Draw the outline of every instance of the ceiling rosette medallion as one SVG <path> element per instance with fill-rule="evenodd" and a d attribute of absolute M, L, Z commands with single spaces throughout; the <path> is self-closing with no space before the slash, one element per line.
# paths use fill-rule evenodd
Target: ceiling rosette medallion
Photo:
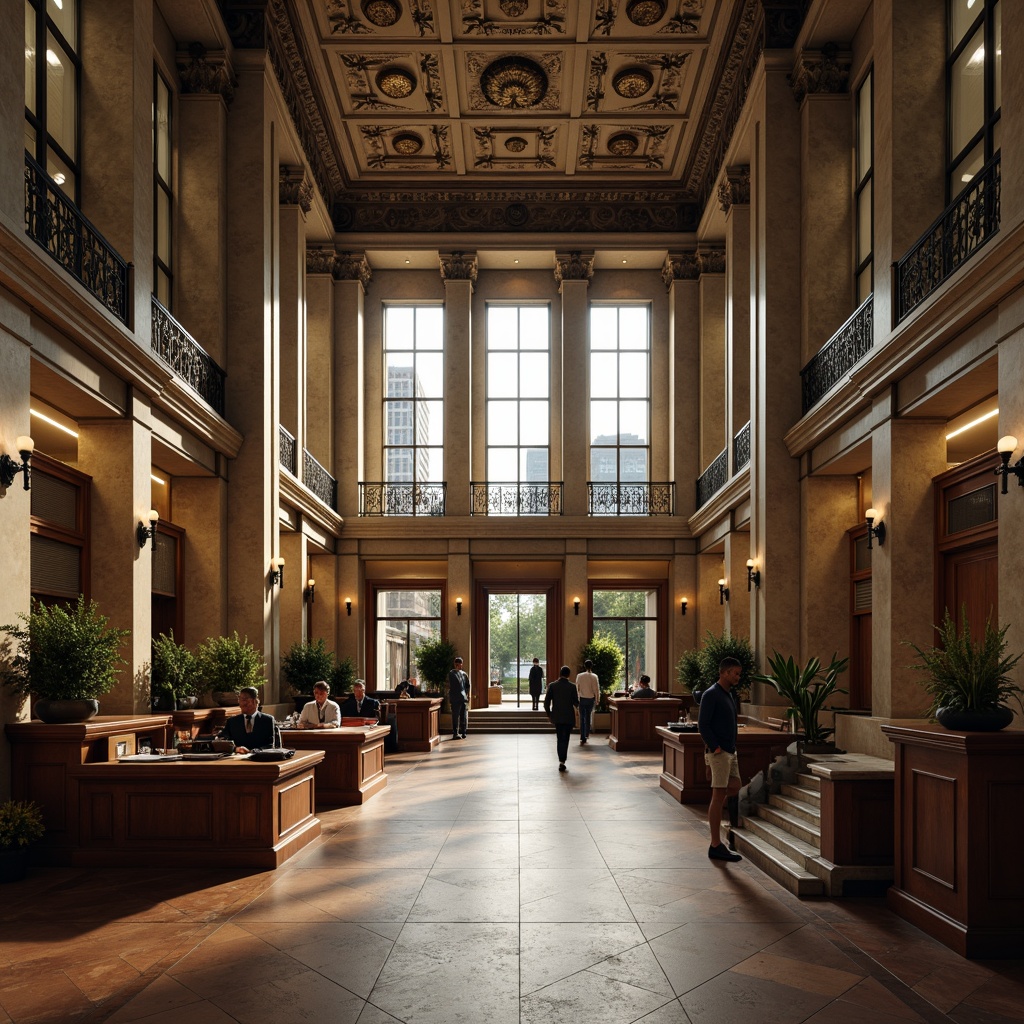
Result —
<path fill-rule="evenodd" d="M 346 113 L 379 110 L 383 111 L 434 112 L 445 107 L 437 52 L 410 51 L 404 53 L 384 52 L 341 53 L 339 57 L 344 72 L 343 83 L 347 92 L 343 105 Z"/>
<path fill-rule="evenodd" d="M 594 34 L 608 36 L 629 36 L 648 35 L 654 32 L 661 34 L 697 34 L 704 10 L 705 0 L 600 0 L 594 19 Z"/>
<path fill-rule="evenodd" d="M 473 169 L 502 171 L 551 170 L 559 164 L 556 152 L 559 129 L 553 126 L 525 127 L 511 130 L 489 126 L 473 129 Z"/>
<path fill-rule="evenodd" d="M 461 0 L 462 33 L 466 35 L 505 36 L 515 36 L 519 37 L 564 34 L 569 0 Z"/>
<path fill-rule="evenodd" d="M 643 110 L 681 112 L 683 78 L 690 56 L 690 52 L 621 51 L 600 51 L 591 54 L 586 89 L 585 109 L 592 112 L 609 113 L 626 110 L 633 111 Z"/>
<path fill-rule="evenodd" d="M 414 31 L 421 37 L 435 34 L 433 9 L 429 0 L 327 0 L 326 13 L 331 33 L 341 35 L 410 34 Z"/>
<path fill-rule="evenodd" d="M 668 125 L 618 126 L 609 125 L 585 124 L 582 130 L 582 146 L 578 161 L 579 168 L 594 171 L 644 168 L 650 170 L 664 170 L 666 141 L 672 128 Z"/>
<path fill-rule="evenodd" d="M 362 143 L 367 167 L 372 170 L 385 171 L 412 169 L 451 170 L 453 165 L 449 129 L 445 124 L 415 126 L 359 125 L 358 130 Z"/>
<path fill-rule="evenodd" d="M 416 79 L 412 74 L 399 67 L 391 66 L 379 71 L 375 79 L 377 87 L 381 93 L 392 99 L 405 99 L 411 95 L 416 85 Z"/>
<path fill-rule="evenodd" d="M 563 60 L 560 52 L 506 55 L 495 60 L 493 51 L 472 51 L 466 55 L 466 69 L 469 86 L 468 105 L 470 109 L 492 113 L 499 111 L 519 112 L 523 111 L 558 110 L 560 105 L 560 90 Z"/>

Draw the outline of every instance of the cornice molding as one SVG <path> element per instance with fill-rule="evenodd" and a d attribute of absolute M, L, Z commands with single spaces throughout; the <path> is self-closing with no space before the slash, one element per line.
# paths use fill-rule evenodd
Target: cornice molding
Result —
<path fill-rule="evenodd" d="M 699 538 L 722 520 L 727 520 L 731 529 L 731 518 L 736 509 L 750 498 L 750 469 L 748 464 L 741 469 L 704 505 L 688 518 L 688 528 L 692 536 Z"/>
<path fill-rule="evenodd" d="M 304 168 L 284 165 L 279 170 L 279 204 L 284 205 L 298 205 L 305 213 L 309 213 L 312 206 L 313 190 L 312 186 L 305 176 Z"/>
<path fill-rule="evenodd" d="M 234 76 L 225 51 L 208 51 L 201 43 L 192 42 L 186 51 L 179 51 L 176 56 L 176 63 L 181 85 L 181 94 L 219 94 L 229 106 L 234 98 Z"/>
<path fill-rule="evenodd" d="M 302 517 L 317 525 L 327 535 L 336 539 L 340 537 L 345 521 L 339 514 L 325 505 L 301 482 L 281 466 L 279 470 L 280 501 L 301 513 Z"/>
<path fill-rule="evenodd" d="M 700 265 L 697 250 L 693 250 L 670 251 L 667 255 L 662 267 L 661 275 L 666 288 L 670 288 L 675 280 L 698 280 L 700 273 Z"/>
<path fill-rule="evenodd" d="M 439 254 L 440 273 L 443 281 L 468 280 L 475 283 L 477 279 L 478 269 L 477 253 L 469 253 L 462 251 L 453 251 Z"/>
<path fill-rule="evenodd" d="M 722 212 L 728 214 L 733 205 L 750 205 L 750 190 L 751 186 L 749 165 L 728 166 L 725 170 L 725 176 L 719 185 L 717 192 L 717 196 Z"/>
<path fill-rule="evenodd" d="M 844 94 L 847 90 L 852 62 L 852 58 L 849 54 L 837 59 L 837 48 L 832 44 L 828 44 L 820 52 L 804 51 L 790 76 L 791 85 L 796 102 L 800 103 L 809 94 Z"/>
<path fill-rule="evenodd" d="M 565 281 L 580 280 L 589 282 L 592 278 L 594 270 L 593 265 L 595 256 L 593 252 L 582 252 L 578 250 L 567 252 L 556 252 L 554 274 L 556 282 L 560 285 Z"/>

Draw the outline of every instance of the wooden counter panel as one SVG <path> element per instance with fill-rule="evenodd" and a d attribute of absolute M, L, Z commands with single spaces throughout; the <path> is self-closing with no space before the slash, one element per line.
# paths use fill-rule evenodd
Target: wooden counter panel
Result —
<path fill-rule="evenodd" d="M 617 751 L 660 750 L 662 745 L 661 737 L 656 732 L 656 728 L 678 720 L 683 703 L 678 697 L 660 697 L 652 699 L 609 698 L 609 707 L 611 714 L 611 733 L 608 746 Z"/>
<path fill-rule="evenodd" d="M 429 752 L 440 745 L 439 720 L 441 700 L 437 698 L 413 698 L 394 702 L 397 718 L 399 751 L 404 752 Z"/>
<path fill-rule="evenodd" d="M 387 786 L 387 776 L 384 770 L 384 740 L 391 730 L 386 724 L 369 728 L 345 727 L 334 729 L 286 730 L 282 733 L 282 744 L 303 751 L 314 750 L 322 752 L 323 759 L 316 769 L 316 804 L 323 807 L 360 805 Z"/>
<path fill-rule="evenodd" d="M 280 788 L 277 803 L 277 833 L 283 837 L 303 825 L 315 812 L 315 802 L 314 779 L 312 775 L 305 775 Z"/>

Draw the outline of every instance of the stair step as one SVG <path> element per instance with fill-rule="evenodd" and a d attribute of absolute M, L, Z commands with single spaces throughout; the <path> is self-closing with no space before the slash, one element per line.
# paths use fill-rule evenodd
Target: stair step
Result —
<path fill-rule="evenodd" d="M 807 805 L 820 809 L 820 791 L 808 788 L 801 785 L 783 783 L 781 786 L 781 793 L 786 796 L 799 801 Z"/>
<path fill-rule="evenodd" d="M 815 806 L 811 804 L 784 794 L 770 794 L 768 801 L 770 806 L 780 809 L 812 826 L 820 832 L 820 821 L 821 817 L 820 806 Z"/>
<path fill-rule="evenodd" d="M 805 870 L 812 871 L 812 861 L 820 858 L 819 847 L 798 837 L 778 826 L 759 816 L 755 817 L 743 816 L 744 829 L 780 851 L 782 853 L 799 864 Z"/>
<path fill-rule="evenodd" d="M 790 892 L 800 897 L 823 895 L 824 885 L 820 879 L 806 870 L 798 863 L 758 836 L 745 830 L 737 829 L 730 832 L 738 851 L 753 864 L 778 882 Z"/>
<path fill-rule="evenodd" d="M 758 805 L 758 817 L 795 836 L 805 842 L 820 849 L 820 829 L 816 828 L 801 818 L 795 816 L 779 807 L 768 805 Z"/>
<path fill-rule="evenodd" d="M 796 783 L 803 788 L 816 791 L 820 793 L 820 785 L 821 781 L 820 776 L 809 772 L 799 772 L 796 776 Z"/>

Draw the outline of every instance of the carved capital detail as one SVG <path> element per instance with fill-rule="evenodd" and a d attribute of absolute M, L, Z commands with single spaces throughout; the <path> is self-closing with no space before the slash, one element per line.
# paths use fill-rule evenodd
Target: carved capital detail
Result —
<path fill-rule="evenodd" d="M 717 197 L 721 208 L 724 213 L 728 213 L 732 205 L 748 205 L 750 201 L 750 172 L 749 165 L 726 167 L 724 180 L 718 186 Z"/>
<path fill-rule="evenodd" d="M 721 274 L 725 272 L 726 266 L 726 255 L 725 250 L 702 250 L 698 251 L 697 256 L 701 274 Z"/>
<path fill-rule="evenodd" d="M 477 253 L 468 253 L 461 251 L 452 252 L 439 254 L 440 270 L 442 279 L 446 281 L 455 280 L 468 280 L 475 283 L 477 279 L 478 267 Z"/>
<path fill-rule="evenodd" d="M 363 252 L 340 252 L 336 254 L 332 270 L 334 281 L 351 280 L 358 280 L 366 289 L 372 278 L 372 270 Z"/>
<path fill-rule="evenodd" d="M 317 274 L 332 274 L 337 254 L 333 249 L 312 248 L 306 250 L 306 275 Z"/>
<path fill-rule="evenodd" d="M 306 179 L 304 169 L 300 167 L 290 166 L 281 166 L 279 176 L 279 202 L 283 205 L 298 205 L 307 214 L 312 207 L 313 190 L 312 184 Z"/>
<path fill-rule="evenodd" d="M 229 106 L 234 96 L 234 81 L 230 66 L 224 51 L 209 52 L 201 43 L 195 42 L 188 47 L 187 52 L 182 51 L 177 54 L 176 61 L 183 94 L 219 94 Z"/>
<path fill-rule="evenodd" d="M 801 102 L 807 94 L 841 94 L 847 91 L 852 60 L 848 55 L 837 59 L 836 48 L 833 44 L 828 44 L 820 53 L 806 52 L 802 55 L 790 77 L 791 86 L 797 103 Z"/>
<path fill-rule="evenodd" d="M 698 278 L 700 273 L 700 266 L 696 250 L 689 250 L 685 251 L 670 251 L 667 255 L 661 271 L 661 276 L 666 288 L 670 288 L 674 281 L 681 280 L 694 280 Z"/>
<path fill-rule="evenodd" d="M 571 280 L 591 281 L 593 274 L 594 253 L 577 251 L 567 252 L 557 252 L 555 259 L 555 281 L 560 284 L 564 281 Z"/>

